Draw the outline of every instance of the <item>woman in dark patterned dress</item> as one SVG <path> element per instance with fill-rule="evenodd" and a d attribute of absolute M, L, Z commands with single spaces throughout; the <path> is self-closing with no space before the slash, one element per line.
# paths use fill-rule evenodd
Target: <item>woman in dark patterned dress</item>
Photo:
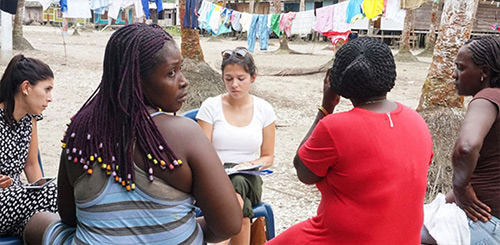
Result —
<path fill-rule="evenodd" d="M 16 236 L 21 237 L 24 229 L 31 216 L 40 211 L 57 212 L 56 198 L 57 194 L 56 184 L 52 184 L 36 190 L 27 189 L 19 176 L 24 171 L 29 184 L 41 178 L 42 174 L 37 157 L 38 150 L 37 121 L 42 119 L 41 113 L 52 100 L 51 91 L 53 87 L 53 73 L 49 66 L 39 60 L 22 56 L 17 54 L 9 63 L 0 81 L 0 236 Z"/>

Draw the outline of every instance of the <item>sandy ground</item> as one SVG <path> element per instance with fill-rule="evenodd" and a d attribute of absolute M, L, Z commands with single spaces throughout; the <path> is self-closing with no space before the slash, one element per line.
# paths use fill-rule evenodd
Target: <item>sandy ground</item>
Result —
<path fill-rule="evenodd" d="M 314 185 L 305 185 L 298 181 L 292 162 L 296 149 L 316 115 L 317 107 L 321 101 L 323 73 L 311 75 L 287 77 L 271 76 L 259 76 L 253 88 L 255 93 L 269 101 L 273 105 L 277 115 L 275 162 L 272 169 L 275 173 L 263 177 L 264 183 L 263 201 L 271 204 L 274 212 L 276 234 L 280 233 L 290 226 L 315 215 L 321 195 Z M 69 118 L 73 115 L 90 95 L 100 82 L 105 46 L 112 32 L 108 31 L 103 32 L 93 31 L 80 32 L 80 36 L 62 36 L 59 28 L 39 26 L 25 26 L 24 35 L 37 50 L 24 52 L 25 55 L 39 58 L 48 63 L 55 73 L 55 88 L 53 92 L 53 101 L 44 113 L 44 120 L 39 123 L 39 140 L 46 176 L 56 176 L 58 167 L 60 150 L 60 140 Z M 302 55 L 277 55 L 272 52 L 278 48 L 278 41 L 272 38 L 268 51 L 260 51 L 257 43 L 254 56 L 258 68 L 270 70 L 292 67 L 314 67 L 325 63 L 332 58 L 333 52 L 325 47 L 330 47 L 329 43 L 290 43 L 290 48 L 308 54 Z M 421 62 L 407 63 L 397 63 L 398 77 L 394 89 L 388 94 L 389 99 L 400 102 L 412 108 L 417 107 L 422 85 L 427 73 L 431 60 L 430 58 L 419 58 Z M 241 46 L 247 46 L 245 41 L 235 41 L 227 39 L 214 42 L 202 37 L 201 42 L 206 61 L 217 70 L 220 63 L 220 52 L 225 49 Z M 335 111 L 344 111 L 350 109 L 352 104 L 343 98 Z M 0 70 L 4 70 L 10 55 L 3 52 L 0 61 Z M 175 37 L 176 41 L 180 43 L 180 37 Z"/>

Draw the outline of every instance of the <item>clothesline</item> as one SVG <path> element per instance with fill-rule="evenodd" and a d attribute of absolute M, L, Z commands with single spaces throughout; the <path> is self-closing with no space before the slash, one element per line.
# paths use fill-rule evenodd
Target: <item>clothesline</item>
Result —
<path fill-rule="evenodd" d="M 248 48 L 250 52 L 253 52 L 256 38 L 259 37 L 260 47 L 261 50 L 266 50 L 268 43 L 268 36 L 273 32 L 279 37 L 284 33 L 288 37 L 294 34 L 304 35 L 309 33 L 313 30 L 329 38 L 332 44 L 336 45 L 339 40 L 347 41 L 351 28 L 350 24 L 365 18 L 374 19 L 383 16 L 401 23 L 404 22 L 405 10 L 400 9 L 401 0 L 351 0 L 311 10 L 296 12 L 291 12 L 280 14 L 252 14 L 222 7 L 205 0 L 201 4 L 198 10 L 195 0 L 186 0 L 186 9 L 184 18 L 183 27 L 204 29 L 211 32 L 215 35 L 219 35 L 233 30 L 247 32 Z"/>

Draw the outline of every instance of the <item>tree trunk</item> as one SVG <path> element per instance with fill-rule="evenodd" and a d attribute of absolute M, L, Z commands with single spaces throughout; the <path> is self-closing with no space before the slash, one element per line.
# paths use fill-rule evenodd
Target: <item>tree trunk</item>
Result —
<path fill-rule="evenodd" d="M 255 0 L 250 0 L 249 5 L 249 13 L 252 14 L 255 12 Z"/>
<path fill-rule="evenodd" d="M 18 0 L 17 8 L 16 13 L 14 20 L 13 31 L 13 49 L 16 50 L 32 50 L 34 49 L 32 45 L 23 37 L 23 20 L 24 12 L 25 0 Z"/>
<path fill-rule="evenodd" d="M 299 11 L 305 11 L 305 0 L 300 0 Z"/>
<path fill-rule="evenodd" d="M 287 38 L 285 33 L 283 30 L 281 38 L 280 36 L 279 39 L 279 48 L 274 52 L 279 53 L 292 53 L 296 52 L 291 50 L 288 45 Z M 280 14 L 282 11 L 282 5 L 280 0 L 273 0 L 274 6 L 274 13 L 276 14 Z"/>
<path fill-rule="evenodd" d="M 422 93 L 417 111 L 421 111 L 429 108 L 442 107 L 455 107 L 459 108 L 463 107 L 463 98 L 458 96 L 455 91 L 455 87 L 453 83 L 452 75 L 455 69 L 454 62 L 459 49 L 471 35 L 472 23 L 478 4 L 478 0 L 456 0 L 454 1 L 445 1 L 441 21 L 438 38 L 434 51 L 433 59 L 430 67 L 428 75 L 422 89 Z"/>
<path fill-rule="evenodd" d="M 438 27 L 438 23 L 437 21 L 438 19 L 439 3 L 433 2 L 432 5 L 432 9 L 430 19 L 430 24 L 429 31 L 426 36 L 425 39 L 425 50 L 419 54 L 419 56 L 432 57 L 434 48 L 435 47 L 436 37 L 436 32 L 435 32 Z"/>
<path fill-rule="evenodd" d="M 410 44 L 411 30 L 413 25 L 414 19 L 414 10 L 412 9 L 407 9 L 406 11 L 406 15 L 404 21 L 404 25 L 401 37 L 399 51 L 394 57 L 396 61 L 403 62 L 415 62 L 419 60 L 414 56 L 413 55 L 410 50 Z"/>
<path fill-rule="evenodd" d="M 186 58 L 192 59 L 199 62 L 205 62 L 203 52 L 201 47 L 199 34 L 196 29 L 187 28 L 183 27 L 183 24 L 185 12 L 185 0 L 179 0 L 179 14 L 181 29 L 181 52 L 183 57 Z"/>

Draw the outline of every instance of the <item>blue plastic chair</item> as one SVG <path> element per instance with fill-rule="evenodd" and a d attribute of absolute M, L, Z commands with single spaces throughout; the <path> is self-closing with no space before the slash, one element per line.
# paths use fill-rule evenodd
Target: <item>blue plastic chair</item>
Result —
<path fill-rule="evenodd" d="M 266 221 L 266 237 L 268 241 L 275 237 L 274 219 L 274 215 L 271 207 L 270 204 L 264 202 L 260 202 L 260 203 L 253 207 L 254 217 L 256 218 L 261 217 L 265 217 Z M 188 111 L 182 114 L 182 116 L 190 118 L 195 121 L 197 121 L 196 116 L 198 114 L 199 108 L 197 108 Z M 196 214 L 196 217 L 204 216 L 203 215 L 201 211 L 197 206 L 195 210 Z"/>
<path fill-rule="evenodd" d="M 24 244 L 22 240 L 23 239 L 21 239 L 17 237 L 11 236 L 9 237 L 0 237 L 0 245 L 20 245 Z M 39 165 L 41 170 L 42 176 L 42 177 L 44 176 L 44 172 L 42 162 L 40 151 L 38 151 L 38 157 L 37 155 Z"/>

